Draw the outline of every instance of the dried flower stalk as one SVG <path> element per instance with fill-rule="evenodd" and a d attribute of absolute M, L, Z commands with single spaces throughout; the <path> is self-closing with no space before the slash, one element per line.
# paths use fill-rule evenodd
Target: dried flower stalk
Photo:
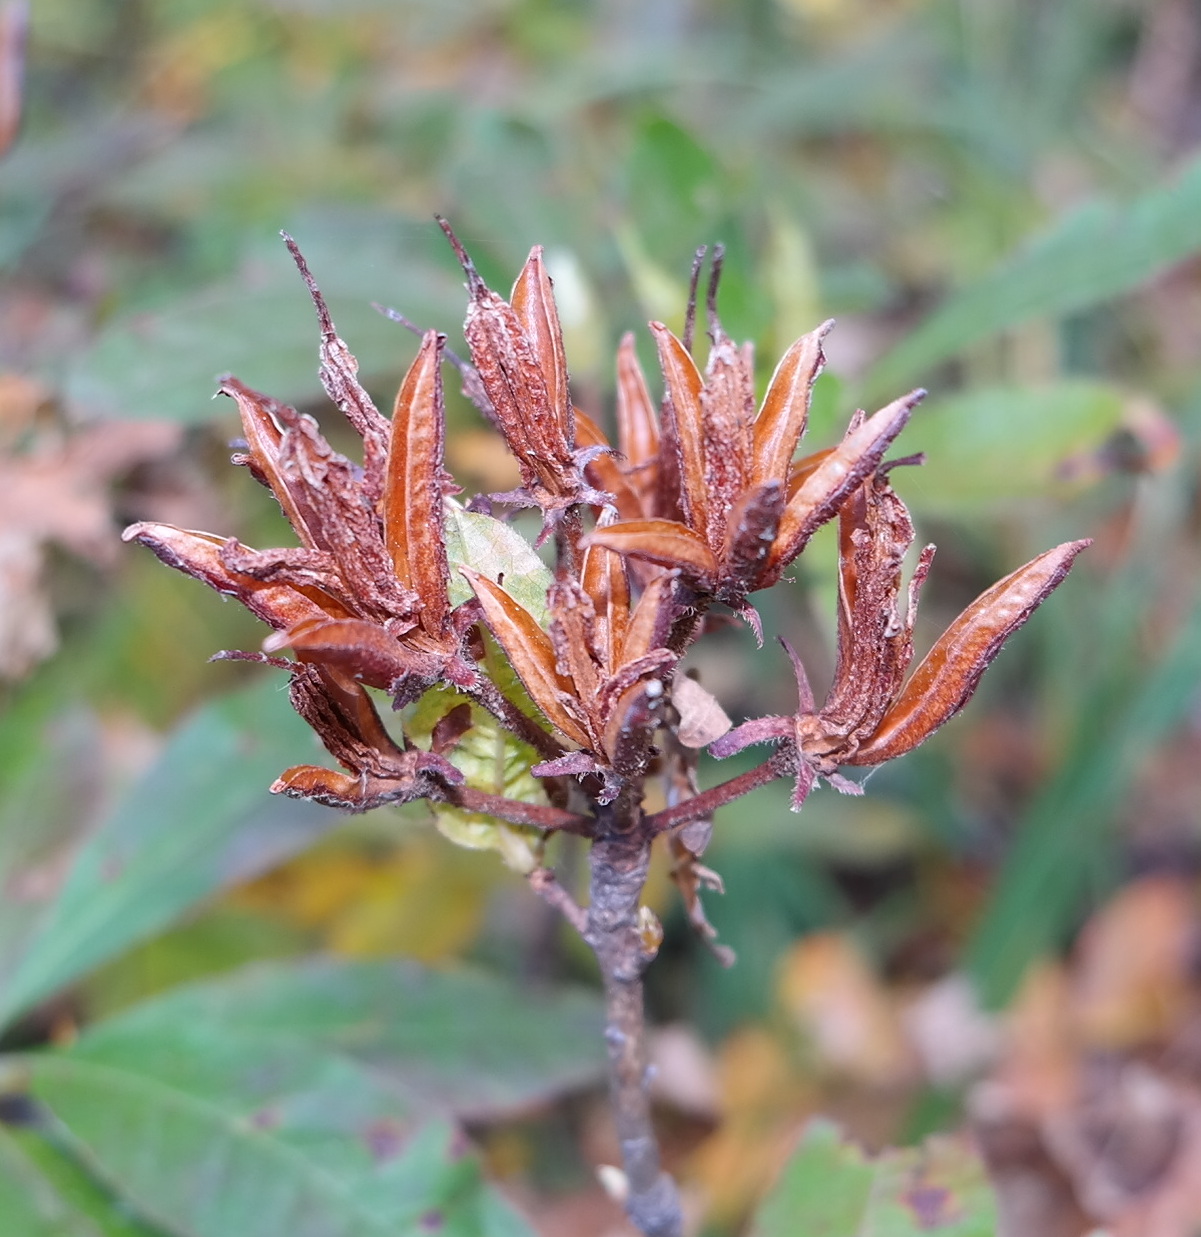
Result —
<path fill-rule="evenodd" d="M 125 531 L 170 565 L 239 600 L 273 629 L 258 652 L 232 652 L 288 671 L 292 702 L 342 769 L 300 766 L 284 771 L 271 790 L 355 811 L 424 798 L 452 817 L 458 840 L 495 846 L 582 935 L 596 954 L 605 988 L 612 1106 L 622 1147 L 628 1215 L 645 1235 L 678 1237 L 682 1225 L 676 1185 L 662 1170 L 648 1108 L 641 977 L 662 932 L 640 900 L 654 838 L 666 833 L 691 923 L 718 955 L 699 895 L 721 879 L 700 863 L 718 807 L 777 777 L 792 777 L 797 810 L 819 779 L 858 794 L 839 768 L 879 764 L 915 748 L 964 706 L 999 649 L 1064 578 L 1086 541 L 1068 542 L 1037 557 L 988 590 L 959 616 L 910 675 L 918 597 L 934 552 L 923 550 L 906 588 L 902 566 L 915 530 L 883 459 L 923 394 L 915 390 L 871 416 L 857 414 L 838 446 L 797 458 L 829 321 L 786 351 L 757 406 L 752 349 L 727 336 L 717 313 L 718 250 L 705 303 L 711 344 L 703 371 L 692 357 L 694 302 L 683 338 L 652 322 L 665 393 L 657 412 L 628 335 L 617 353 L 617 450 L 573 401 L 551 280 L 535 247 L 507 301 L 487 287 L 449 226 L 442 223 L 469 280 L 463 384 L 499 431 L 520 466 L 521 487 L 488 500 L 538 509 L 555 541 L 555 571 L 532 593 L 486 555 L 452 566 L 448 552 L 454 485 L 444 468 L 443 335 L 426 331 L 388 419 L 374 407 L 295 242 L 285 238 L 318 310 L 322 385 L 364 441 L 361 466 L 333 451 L 313 419 L 227 377 L 219 388 L 239 406 L 245 443 L 234 459 L 274 494 L 299 544 L 256 551 L 231 538 L 143 522 Z M 722 603 L 760 629 L 748 595 L 775 584 L 824 522 L 839 521 L 838 659 L 833 684 L 820 707 L 791 648 L 800 701 L 795 715 L 755 718 L 733 728 L 717 700 L 676 670 L 711 607 Z M 591 840 L 590 902 L 580 908 L 543 862 L 544 839 L 560 829 Z M 762 764 L 707 791 L 697 788 L 697 749 L 724 758 L 755 742 L 774 747 Z M 471 754 L 474 734 L 486 726 L 508 735 L 509 773 L 498 787 Z M 643 811 L 649 778 L 662 779 L 667 806 L 651 815 Z M 385 727 L 372 690 L 409 712 Z"/>

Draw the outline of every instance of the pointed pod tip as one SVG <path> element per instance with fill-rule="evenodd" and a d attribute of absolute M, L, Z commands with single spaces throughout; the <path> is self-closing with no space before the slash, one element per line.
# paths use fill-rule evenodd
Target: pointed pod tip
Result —
<path fill-rule="evenodd" d="M 1044 553 L 1042 557 L 1046 560 L 1056 562 L 1058 568 L 1057 575 L 1060 580 L 1069 571 L 1079 554 L 1093 544 L 1093 538 L 1084 538 L 1063 543 Z"/>
<path fill-rule="evenodd" d="M 461 242 L 446 218 L 436 213 L 434 218 L 448 240 L 468 280 L 469 291 L 474 296 L 487 290 L 487 285 L 479 274 Z"/>

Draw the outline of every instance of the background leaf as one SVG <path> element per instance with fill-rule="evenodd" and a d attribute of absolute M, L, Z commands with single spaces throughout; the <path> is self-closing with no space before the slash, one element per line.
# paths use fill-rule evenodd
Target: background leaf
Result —
<path fill-rule="evenodd" d="M 195 292 L 190 289 L 161 302 L 112 316 L 88 347 L 72 357 L 65 381 L 66 395 L 76 415 L 88 417 L 164 418 L 192 423 L 237 418 L 225 400 L 213 400 L 218 375 L 228 373 L 284 401 L 299 403 L 325 399 L 317 374 L 319 330 L 311 300 L 277 232 L 264 231 L 235 274 Z M 426 229 L 403 228 L 399 219 L 378 214 L 337 212 L 325 216 L 300 218 L 291 228 L 328 303 L 337 330 L 359 361 L 364 379 L 402 372 L 402 359 L 415 353 L 417 341 L 372 308 L 372 301 L 394 303 L 413 320 L 445 328 L 457 325 L 462 316 L 461 296 L 453 279 L 433 266 L 422 252 Z M 409 237 L 416 233 L 418 243 L 396 244 L 396 236 Z M 391 391 L 381 394 L 381 406 L 390 410 Z"/>
<path fill-rule="evenodd" d="M 293 1074 L 293 1062 L 265 1052 L 256 1057 L 253 1043 L 235 1036 L 220 1048 L 234 1052 L 241 1079 L 269 1078 L 277 1085 L 250 1090 L 239 1104 L 234 1095 L 212 1089 L 222 1063 L 207 1060 L 199 1037 L 192 1037 L 186 1058 L 176 1058 L 186 1077 L 152 1076 L 131 1065 L 47 1055 L 30 1062 L 33 1093 L 49 1106 L 73 1151 L 95 1172 L 167 1232 L 184 1237 L 220 1237 L 245 1230 L 267 1237 L 381 1237 L 420 1232 L 423 1217 L 439 1216 L 442 1231 L 465 1236 L 482 1232 L 479 1173 L 445 1124 L 414 1130 L 401 1124 L 404 1115 L 378 1083 L 333 1059 L 311 1058 L 306 1070 Z M 256 1111 L 246 1106 L 246 1098 L 265 1104 Z"/>
<path fill-rule="evenodd" d="M 1113 815 L 1122 809 L 1138 771 L 1193 704 L 1201 677 L 1201 597 L 1194 597 L 1191 609 L 1166 648 L 1136 675 L 1129 674 L 1136 655 L 1129 645 L 1140 643 L 1147 571 L 1135 564 L 1131 580 L 1119 581 L 1114 594 L 1125 593 L 1126 631 L 1117 627 L 1118 605 L 1108 606 L 1107 654 L 1123 649 L 1116 636 L 1128 642 L 1125 656 L 1115 656 L 1111 672 L 1097 675 L 1081 709 L 1069 747 L 1055 774 L 1027 808 L 1001 871 L 1001 879 L 967 947 L 969 966 L 986 1005 L 998 1008 L 1011 998 L 1028 966 L 1045 952 L 1054 949 L 1071 922 L 1089 885 L 1101 878 L 1111 860 Z"/>
<path fill-rule="evenodd" d="M 317 959 L 300 963 L 260 964 L 220 978 L 180 987 L 101 1023 L 82 1038 L 77 1052 L 95 1055 L 120 1049 L 136 1060 L 140 1053 L 171 1057 L 169 1050 L 152 1048 L 196 1027 L 214 1028 L 209 1035 L 269 1036 L 345 1053 L 382 1067 L 424 1103 L 448 1104 L 460 1111 L 482 1112 L 524 1104 L 596 1077 L 604 1059 L 598 996 L 589 990 L 524 991 L 509 978 L 469 970 L 441 972 L 394 959 L 348 962 Z"/>
<path fill-rule="evenodd" d="M 1132 289 L 1201 247 L 1201 160 L 1195 160 L 1176 175 L 1122 206 L 1093 200 L 1057 221 L 992 273 L 947 298 L 931 316 L 874 366 L 870 386 L 877 393 L 902 389 L 976 341 L 1039 316 L 1057 316 L 1088 307 Z"/>
<path fill-rule="evenodd" d="M 751 1237 L 819 1237 L 913 1237 L 933 1231 L 948 1237 L 994 1237 L 997 1219 L 982 1163 L 961 1145 L 949 1140 L 933 1139 L 921 1148 L 887 1152 L 873 1159 L 843 1140 L 835 1127 L 825 1122 L 813 1122 L 758 1211 L 750 1229 Z"/>
<path fill-rule="evenodd" d="M 125 794 L 75 857 L 61 889 L 43 914 L 39 928 L 0 990 L 0 1022 L 7 1021 L 126 947 L 159 930 L 213 893 L 254 875 L 302 849 L 341 820 L 334 811 L 269 795 L 267 788 L 276 775 L 314 746 L 312 734 L 287 705 L 280 679 L 272 677 L 196 710 L 174 733 L 149 771 Z"/>
<path fill-rule="evenodd" d="M 992 508 L 1034 498 L 1049 504 L 1066 490 L 1056 471 L 1069 457 L 1097 447 L 1117 427 L 1124 407 L 1121 395 L 1113 386 L 1095 382 L 1066 381 L 1042 387 L 978 388 L 921 404 L 904 439 L 905 450 L 923 450 L 926 463 L 905 476 L 905 494 L 914 509 L 953 516 Z"/>
<path fill-rule="evenodd" d="M 79 1164 L 42 1134 L 31 1129 L 10 1129 L 0 1124 L 0 1221 L 5 1237 L 161 1237 L 161 1232 L 145 1225 L 86 1174 Z"/>
<path fill-rule="evenodd" d="M 478 1167 L 448 1124 L 424 1121 L 447 1105 L 477 1113 L 531 1102 L 596 1076 L 602 1056 L 599 1002 L 592 992 L 522 993 L 508 979 L 467 972 L 435 973 L 413 964 L 310 962 L 250 968 L 238 974 L 176 990 L 97 1025 L 67 1050 L 22 1057 L 31 1094 L 47 1105 L 71 1153 L 167 1232 L 185 1237 L 223 1237 L 230 1232 L 254 1232 L 257 1237 L 374 1237 L 426 1231 L 438 1215 L 438 1231 L 469 1237 L 517 1237 L 530 1231 L 480 1183 Z"/>

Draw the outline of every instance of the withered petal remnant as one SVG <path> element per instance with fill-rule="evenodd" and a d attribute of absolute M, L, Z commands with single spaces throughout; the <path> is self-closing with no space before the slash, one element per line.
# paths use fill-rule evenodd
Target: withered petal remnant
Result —
<path fill-rule="evenodd" d="M 709 311 L 712 345 L 705 371 L 701 373 L 684 343 L 661 323 L 651 323 L 666 390 L 658 426 L 643 395 L 646 384 L 630 347 L 619 353 L 619 396 L 626 411 L 619 422 L 624 465 L 603 456 L 587 466 L 595 484 L 611 489 L 621 519 L 591 532 L 585 544 L 603 545 L 636 560 L 679 569 L 682 578 L 699 596 L 721 601 L 756 623 L 746 595 L 775 583 L 821 525 L 833 518 L 848 495 L 876 470 L 925 392 L 915 391 L 867 418 L 858 416 L 840 445 L 795 461 L 793 457 L 806 428 L 813 385 L 825 362 L 821 344 L 833 325 L 830 320 L 794 343 L 779 363 L 756 413 L 751 346 L 735 347 L 720 325 L 711 294 Z M 608 445 L 599 430 L 590 423 L 584 431 L 590 444 Z"/>
<path fill-rule="evenodd" d="M 1091 542 L 1084 540 L 1065 543 L 1040 555 L 987 590 L 956 619 L 906 681 L 913 654 L 912 634 L 921 590 L 933 558 L 932 545 L 923 550 L 908 587 L 908 599 L 903 616 L 899 606 L 903 559 L 915 536 L 909 514 L 884 475 L 878 472 L 859 487 L 840 511 L 840 576 L 838 656 L 834 679 L 824 703 L 817 709 L 801 662 L 786 644 L 797 677 L 800 708 L 794 717 L 765 717 L 739 725 L 710 745 L 709 752 L 722 759 L 753 743 L 783 743 L 793 750 L 798 778 L 792 806 L 798 810 L 818 774 L 833 780 L 840 765 L 874 766 L 907 752 L 928 738 L 968 702 L 985 670 L 1009 638 L 1063 580 L 1077 555 Z M 838 788 L 856 790 L 850 782 Z"/>

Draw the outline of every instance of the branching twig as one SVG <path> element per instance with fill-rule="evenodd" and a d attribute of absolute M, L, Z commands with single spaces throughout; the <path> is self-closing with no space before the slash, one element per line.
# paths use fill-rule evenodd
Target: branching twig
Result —
<path fill-rule="evenodd" d="M 560 912 L 576 932 L 584 937 L 587 925 L 587 913 L 559 882 L 556 874 L 551 868 L 537 867 L 529 875 L 528 880 L 531 888 L 549 905 Z"/>
<path fill-rule="evenodd" d="M 534 827 L 545 830 L 572 833 L 585 837 L 590 836 L 594 823 L 591 818 L 549 805 L 524 802 L 492 794 L 464 785 L 448 786 L 440 797 L 441 801 L 468 811 L 483 813 L 514 824 Z"/>
<path fill-rule="evenodd" d="M 786 752 L 777 751 L 763 763 L 693 797 L 648 816 L 643 823 L 649 835 L 654 836 L 691 821 L 707 817 L 719 808 L 749 792 L 779 777 L 791 775 L 794 770 L 794 758 Z"/>

